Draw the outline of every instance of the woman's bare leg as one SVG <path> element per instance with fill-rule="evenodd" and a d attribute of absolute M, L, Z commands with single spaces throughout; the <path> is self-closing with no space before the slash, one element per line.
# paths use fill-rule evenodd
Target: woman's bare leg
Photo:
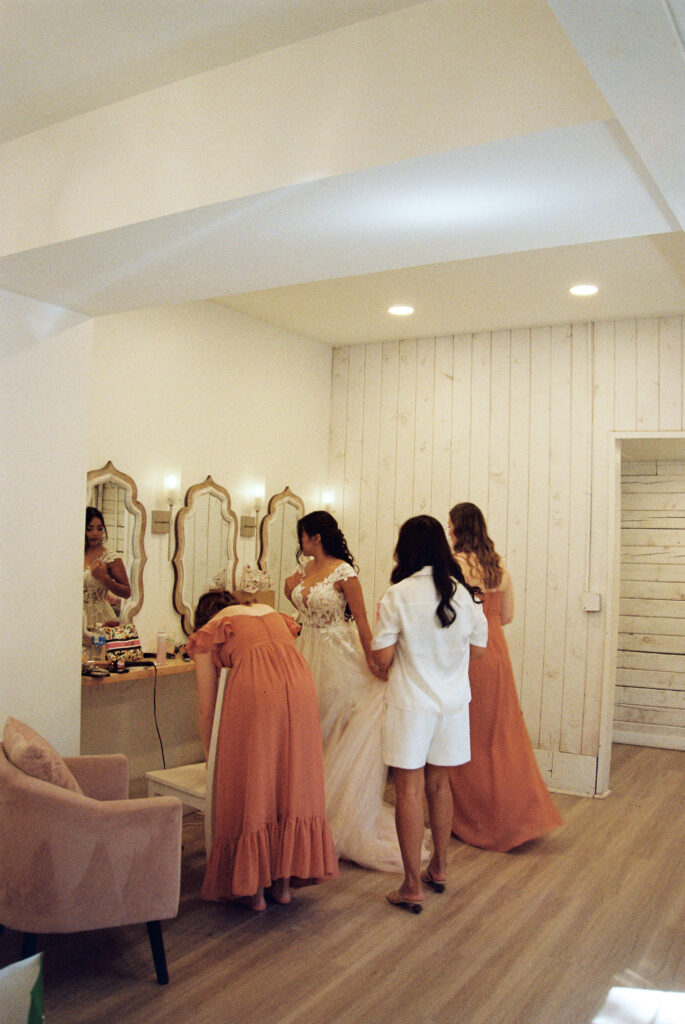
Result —
<path fill-rule="evenodd" d="M 425 769 L 425 789 L 429 812 L 429 818 L 434 850 L 428 866 L 429 874 L 436 880 L 445 880 L 447 868 L 447 850 L 450 837 L 453 809 L 448 767 L 426 764 Z"/>
<path fill-rule="evenodd" d="M 424 831 L 424 812 L 423 805 L 424 783 L 424 769 L 404 769 L 393 767 L 396 795 L 395 821 L 405 875 L 404 879 L 398 890 L 401 896 L 414 900 L 422 900 L 423 892 L 420 876 L 421 851 Z"/>

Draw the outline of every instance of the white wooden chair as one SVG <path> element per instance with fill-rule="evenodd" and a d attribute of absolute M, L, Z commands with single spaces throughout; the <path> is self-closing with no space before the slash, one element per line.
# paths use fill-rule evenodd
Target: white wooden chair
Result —
<path fill-rule="evenodd" d="M 204 814 L 204 830 L 206 854 L 210 853 L 214 829 L 213 812 L 215 793 L 215 761 L 221 712 L 228 673 L 227 669 L 223 668 L 220 674 L 207 763 L 203 762 L 166 769 L 148 771 L 145 776 L 148 781 L 148 796 L 172 795 L 181 799 L 184 804 L 200 811 Z M 207 779 L 211 780 L 211 785 L 207 784 Z"/>

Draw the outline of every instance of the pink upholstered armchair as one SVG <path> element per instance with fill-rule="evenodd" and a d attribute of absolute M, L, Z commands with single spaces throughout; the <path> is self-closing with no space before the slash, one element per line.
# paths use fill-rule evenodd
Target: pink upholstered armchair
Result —
<path fill-rule="evenodd" d="M 128 799 L 128 764 L 124 755 L 87 756 L 63 759 L 83 791 L 83 795 L 26 774 L 9 761 L 0 744 L 0 924 L 24 933 L 22 952 L 25 957 L 35 951 L 37 935 L 98 929 L 146 921 L 159 984 L 166 984 L 168 977 L 160 921 L 177 915 L 180 888 L 182 802 L 174 797 Z"/>

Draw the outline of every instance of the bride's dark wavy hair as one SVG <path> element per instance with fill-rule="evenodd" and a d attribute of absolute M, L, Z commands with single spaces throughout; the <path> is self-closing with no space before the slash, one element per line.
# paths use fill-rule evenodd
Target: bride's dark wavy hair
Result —
<path fill-rule="evenodd" d="M 358 568 L 348 547 L 346 539 L 343 533 L 339 528 L 337 521 L 329 512 L 322 510 L 317 510 L 303 516 L 297 521 L 297 532 L 299 544 L 296 554 L 298 561 L 303 554 L 302 547 L 302 540 L 303 530 L 310 537 L 320 535 L 322 547 L 326 555 L 339 559 L 347 563 L 358 573 Z M 350 606 L 346 605 L 345 618 L 350 620 L 351 616 Z"/>
<path fill-rule="evenodd" d="M 395 550 L 396 564 L 391 573 L 391 583 L 398 583 L 427 566 L 431 566 L 434 584 L 440 599 L 436 610 L 436 614 L 442 627 L 448 627 L 455 621 L 457 614 L 452 602 L 458 583 L 462 584 L 469 592 L 474 602 L 479 603 L 478 598 L 481 592 L 479 588 L 468 585 L 465 580 L 461 568 L 451 552 L 444 529 L 438 520 L 429 515 L 421 515 L 409 519 L 401 526 Z"/>
<path fill-rule="evenodd" d="M 358 571 L 352 555 L 349 550 L 345 536 L 339 528 L 336 520 L 328 511 L 321 510 L 312 512 L 297 520 L 297 530 L 299 545 L 297 552 L 298 559 L 302 554 L 302 538 L 303 530 L 310 537 L 320 534 L 323 551 L 329 556 L 341 559 Z"/>

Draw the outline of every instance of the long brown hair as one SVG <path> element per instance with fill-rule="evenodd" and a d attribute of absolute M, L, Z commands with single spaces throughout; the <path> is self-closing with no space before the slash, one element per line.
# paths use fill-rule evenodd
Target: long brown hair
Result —
<path fill-rule="evenodd" d="M 199 630 L 203 626 L 220 611 L 227 607 L 243 603 L 230 591 L 209 591 L 201 596 L 198 601 L 195 613 L 194 627 L 195 631 Z"/>
<path fill-rule="evenodd" d="M 482 582 L 486 589 L 497 589 L 502 581 L 504 570 L 501 560 L 488 533 L 485 519 L 482 512 L 474 503 L 463 502 L 455 505 L 449 512 L 449 517 L 452 524 L 455 539 L 454 546 L 455 554 L 465 554 L 467 561 L 471 562 L 471 556 L 482 576 Z"/>

